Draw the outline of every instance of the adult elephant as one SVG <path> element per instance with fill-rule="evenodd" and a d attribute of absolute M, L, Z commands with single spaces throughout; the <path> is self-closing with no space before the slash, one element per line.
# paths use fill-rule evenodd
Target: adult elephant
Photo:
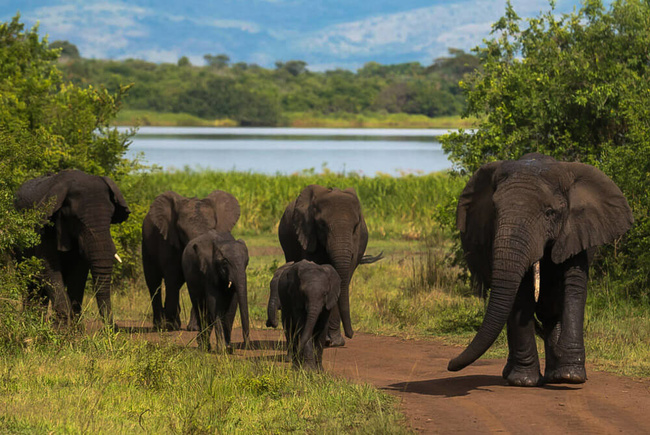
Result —
<path fill-rule="evenodd" d="M 237 240 L 229 233 L 222 233 L 212 230 L 192 240 L 187 244 L 182 256 L 182 266 L 192 304 L 197 317 L 199 347 L 210 351 L 210 338 L 212 326 L 219 321 L 216 331 L 218 344 L 223 333 L 226 349 L 230 351 L 231 333 L 237 306 L 239 304 L 242 327 L 245 344 L 249 345 L 249 323 L 247 299 L 247 282 L 246 271 L 249 261 L 247 246 L 243 240 Z"/>
<path fill-rule="evenodd" d="M 626 232 L 633 223 L 632 213 L 622 192 L 604 173 L 592 166 L 580 163 L 559 162 L 550 157 L 535 153 L 526 155 L 516 161 L 498 161 L 484 165 L 471 177 L 459 199 L 457 211 L 457 223 L 470 272 L 491 292 L 484 320 L 472 342 L 459 356 L 450 361 L 448 369 L 454 371 L 462 369 L 480 357 L 493 343 L 506 322 L 509 354 L 502 376 L 512 385 L 533 386 L 543 383 L 582 383 L 586 381 L 583 327 L 589 264 L 595 247 L 612 241 Z M 535 341 L 535 313 L 541 322 L 546 358 L 545 374 L 542 379 Z M 534 270 L 539 266 L 541 287 L 538 298 L 535 302 Z"/>
<path fill-rule="evenodd" d="M 23 256 L 35 256 L 43 260 L 41 284 L 28 298 L 41 297 L 46 307 L 50 300 L 58 322 L 69 322 L 80 314 L 88 272 L 92 274 L 93 287 L 100 315 L 107 324 L 113 325 L 110 292 L 113 263 L 117 257 L 116 250 L 110 231 L 110 225 L 125 221 L 130 213 L 128 206 L 117 185 L 110 178 L 91 175 L 78 170 L 65 170 L 56 174 L 39 177 L 25 182 L 16 193 L 15 205 L 18 210 L 45 206 L 45 219 L 51 224 L 43 226 L 40 230 L 41 241 L 37 246 L 24 252 Z"/>
<path fill-rule="evenodd" d="M 342 322 L 346 337 L 352 338 L 353 332 L 350 316 L 349 299 L 349 286 L 353 273 L 359 264 L 374 262 L 382 258 L 381 253 L 377 256 L 364 256 L 368 240 L 368 230 L 361 209 L 361 205 L 353 187 L 343 190 L 315 185 L 309 185 L 287 207 L 281 219 L 278 230 L 279 240 L 285 255 L 286 262 L 297 262 L 304 259 L 320 264 L 330 264 L 335 268 L 341 279 L 341 289 L 338 304 L 333 307 L 330 317 L 327 344 L 332 347 L 344 345 L 345 341 L 341 335 L 340 326 Z"/>
<path fill-rule="evenodd" d="M 216 189 L 203 199 L 184 197 L 173 191 L 164 192 L 154 199 L 142 224 L 142 254 L 144 275 L 151 296 L 154 327 L 166 329 L 180 329 L 180 313 L 179 292 L 185 281 L 182 268 L 182 254 L 189 241 L 210 231 L 230 232 L 240 217 L 240 208 L 237 199 L 229 193 Z M 193 310 L 188 329 L 197 330 L 196 315 Z M 161 289 L 163 278 L 165 283 L 165 302 L 163 308 Z"/>

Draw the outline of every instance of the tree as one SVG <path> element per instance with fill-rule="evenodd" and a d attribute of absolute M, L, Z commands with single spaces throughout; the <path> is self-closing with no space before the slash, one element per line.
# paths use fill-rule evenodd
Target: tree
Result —
<path fill-rule="evenodd" d="M 230 57 L 225 54 L 221 54 L 214 56 L 215 55 L 205 54 L 204 59 L 209 66 L 218 69 L 222 69 L 227 67 L 230 61 Z"/>
<path fill-rule="evenodd" d="M 461 84 L 467 97 L 468 106 L 463 115 L 479 117 L 480 121 L 475 132 L 458 131 L 442 138 L 443 147 L 458 170 L 466 173 L 475 171 L 484 162 L 503 159 L 515 159 L 528 152 L 541 152 L 562 160 L 580 161 L 597 166 L 610 176 L 625 194 L 634 212 L 636 223 L 623 243 L 607 257 L 605 262 L 626 273 L 625 282 L 640 293 L 650 294 L 650 203 L 646 194 L 650 189 L 650 21 L 650 3 L 642 0 L 615 0 L 607 11 L 600 0 L 586 0 L 578 11 L 558 16 L 553 9 L 527 21 L 524 26 L 509 2 L 504 16 L 492 28 L 493 39 L 485 41 L 485 46 L 475 48 L 483 66 Z"/>
<path fill-rule="evenodd" d="M 80 59 L 80 54 L 78 48 L 73 44 L 68 41 L 57 40 L 51 43 L 49 47 L 51 49 L 61 49 L 59 56 L 60 59 Z"/>
<path fill-rule="evenodd" d="M 182 56 L 182 57 L 178 59 L 177 64 L 180 67 L 191 66 L 191 63 L 188 57 L 186 56 Z"/>
<path fill-rule="evenodd" d="M 83 88 L 63 83 L 56 62 L 60 49 L 49 47 L 46 39 L 39 38 L 36 26 L 26 32 L 17 15 L 10 22 L 0 23 L 0 259 L 0 325 L 0 347 L 9 341 L 25 345 L 22 338 L 25 333 L 16 316 L 24 315 L 13 308 L 20 300 L 23 292 L 36 267 L 17 266 L 9 259 L 8 252 L 33 245 L 39 240 L 34 230 L 40 223 L 40 210 L 20 213 L 13 209 L 13 195 L 18 186 L 28 178 L 73 167 L 96 175 L 109 175 L 116 179 L 131 169 L 131 163 L 123 157 L 129 144 L 130 134 L 120 133 L 110 125 L 120 107 L 121 98 L 128 88 L 121 88 L 116 94 L 92 87 Z"/>

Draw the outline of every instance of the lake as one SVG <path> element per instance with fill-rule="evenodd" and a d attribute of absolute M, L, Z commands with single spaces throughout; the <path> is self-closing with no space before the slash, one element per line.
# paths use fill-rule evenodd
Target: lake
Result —
<path fill-rule="evenodd" d="M 427 173 L 451 168 L 451 164 L 443 152 L 437 137 L 448 131 L 440 129 L 340 129 L 306 128 L 140 127 L 126 156 L 133 158 L 138 153 L 143 153 L 145 163 L 158 165 L 166 169 L 189 167 L 195 169 L 231 170 L 271 174 L 290 174 L 312 169 L 319 173 L 325 167 L 334 172 L 345 173 L 355 172 L 361 175 L 373 176 L 380 172 L 395 176 L 414 173 Z"/>

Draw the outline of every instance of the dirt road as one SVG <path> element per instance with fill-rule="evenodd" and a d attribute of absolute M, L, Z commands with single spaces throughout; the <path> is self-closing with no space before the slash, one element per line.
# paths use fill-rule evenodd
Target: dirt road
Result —
<path fill-rule="evenodd" d="M 491 433 L 496 432 L 550 434 L 572 433 L 607 434 L 611 433 L 650 434 L 650 380 L 638 381 L 588 369 L 588 383 L 579 386 L 557 385 L 540 388 L 508 387 L 500 375 L 504 360 L 481 360 L 460 372 L 446 372 L 447 361 L 459 352 L 459 348 L 444 345 L 438 341 L 420 340 L 407 340 L 356 333 L 353 340 L 348 340 L 345 348 L 325 349 L 324 364 L 326 371 L 343 376 L 353 381 L 370 383 L 400 398 L 401 407 L 413 429 L 422 433 Z M 254 358 L 264 352 L 273 352 L 271 345 L 281 339 L 281 331 L 253 330 L 250 337 L 262 350 L 236 350 L 234 354 Z M 192 340 L 196 334 L 187 332 L 169 333 L 175 341 L 185 344 Z M 233 337 L 240 338 L 242 333 L 235 331 Z"/>

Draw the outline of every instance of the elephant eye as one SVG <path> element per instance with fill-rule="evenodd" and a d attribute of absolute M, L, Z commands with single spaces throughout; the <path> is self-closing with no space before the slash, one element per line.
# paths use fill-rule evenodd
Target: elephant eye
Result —
<path fill-rule="evenodd" d="M 554 216 L 555 214 L 555 210 L 551 208 L 547 208 L 545 212 L 546 217 L 550 218 Z"/>

